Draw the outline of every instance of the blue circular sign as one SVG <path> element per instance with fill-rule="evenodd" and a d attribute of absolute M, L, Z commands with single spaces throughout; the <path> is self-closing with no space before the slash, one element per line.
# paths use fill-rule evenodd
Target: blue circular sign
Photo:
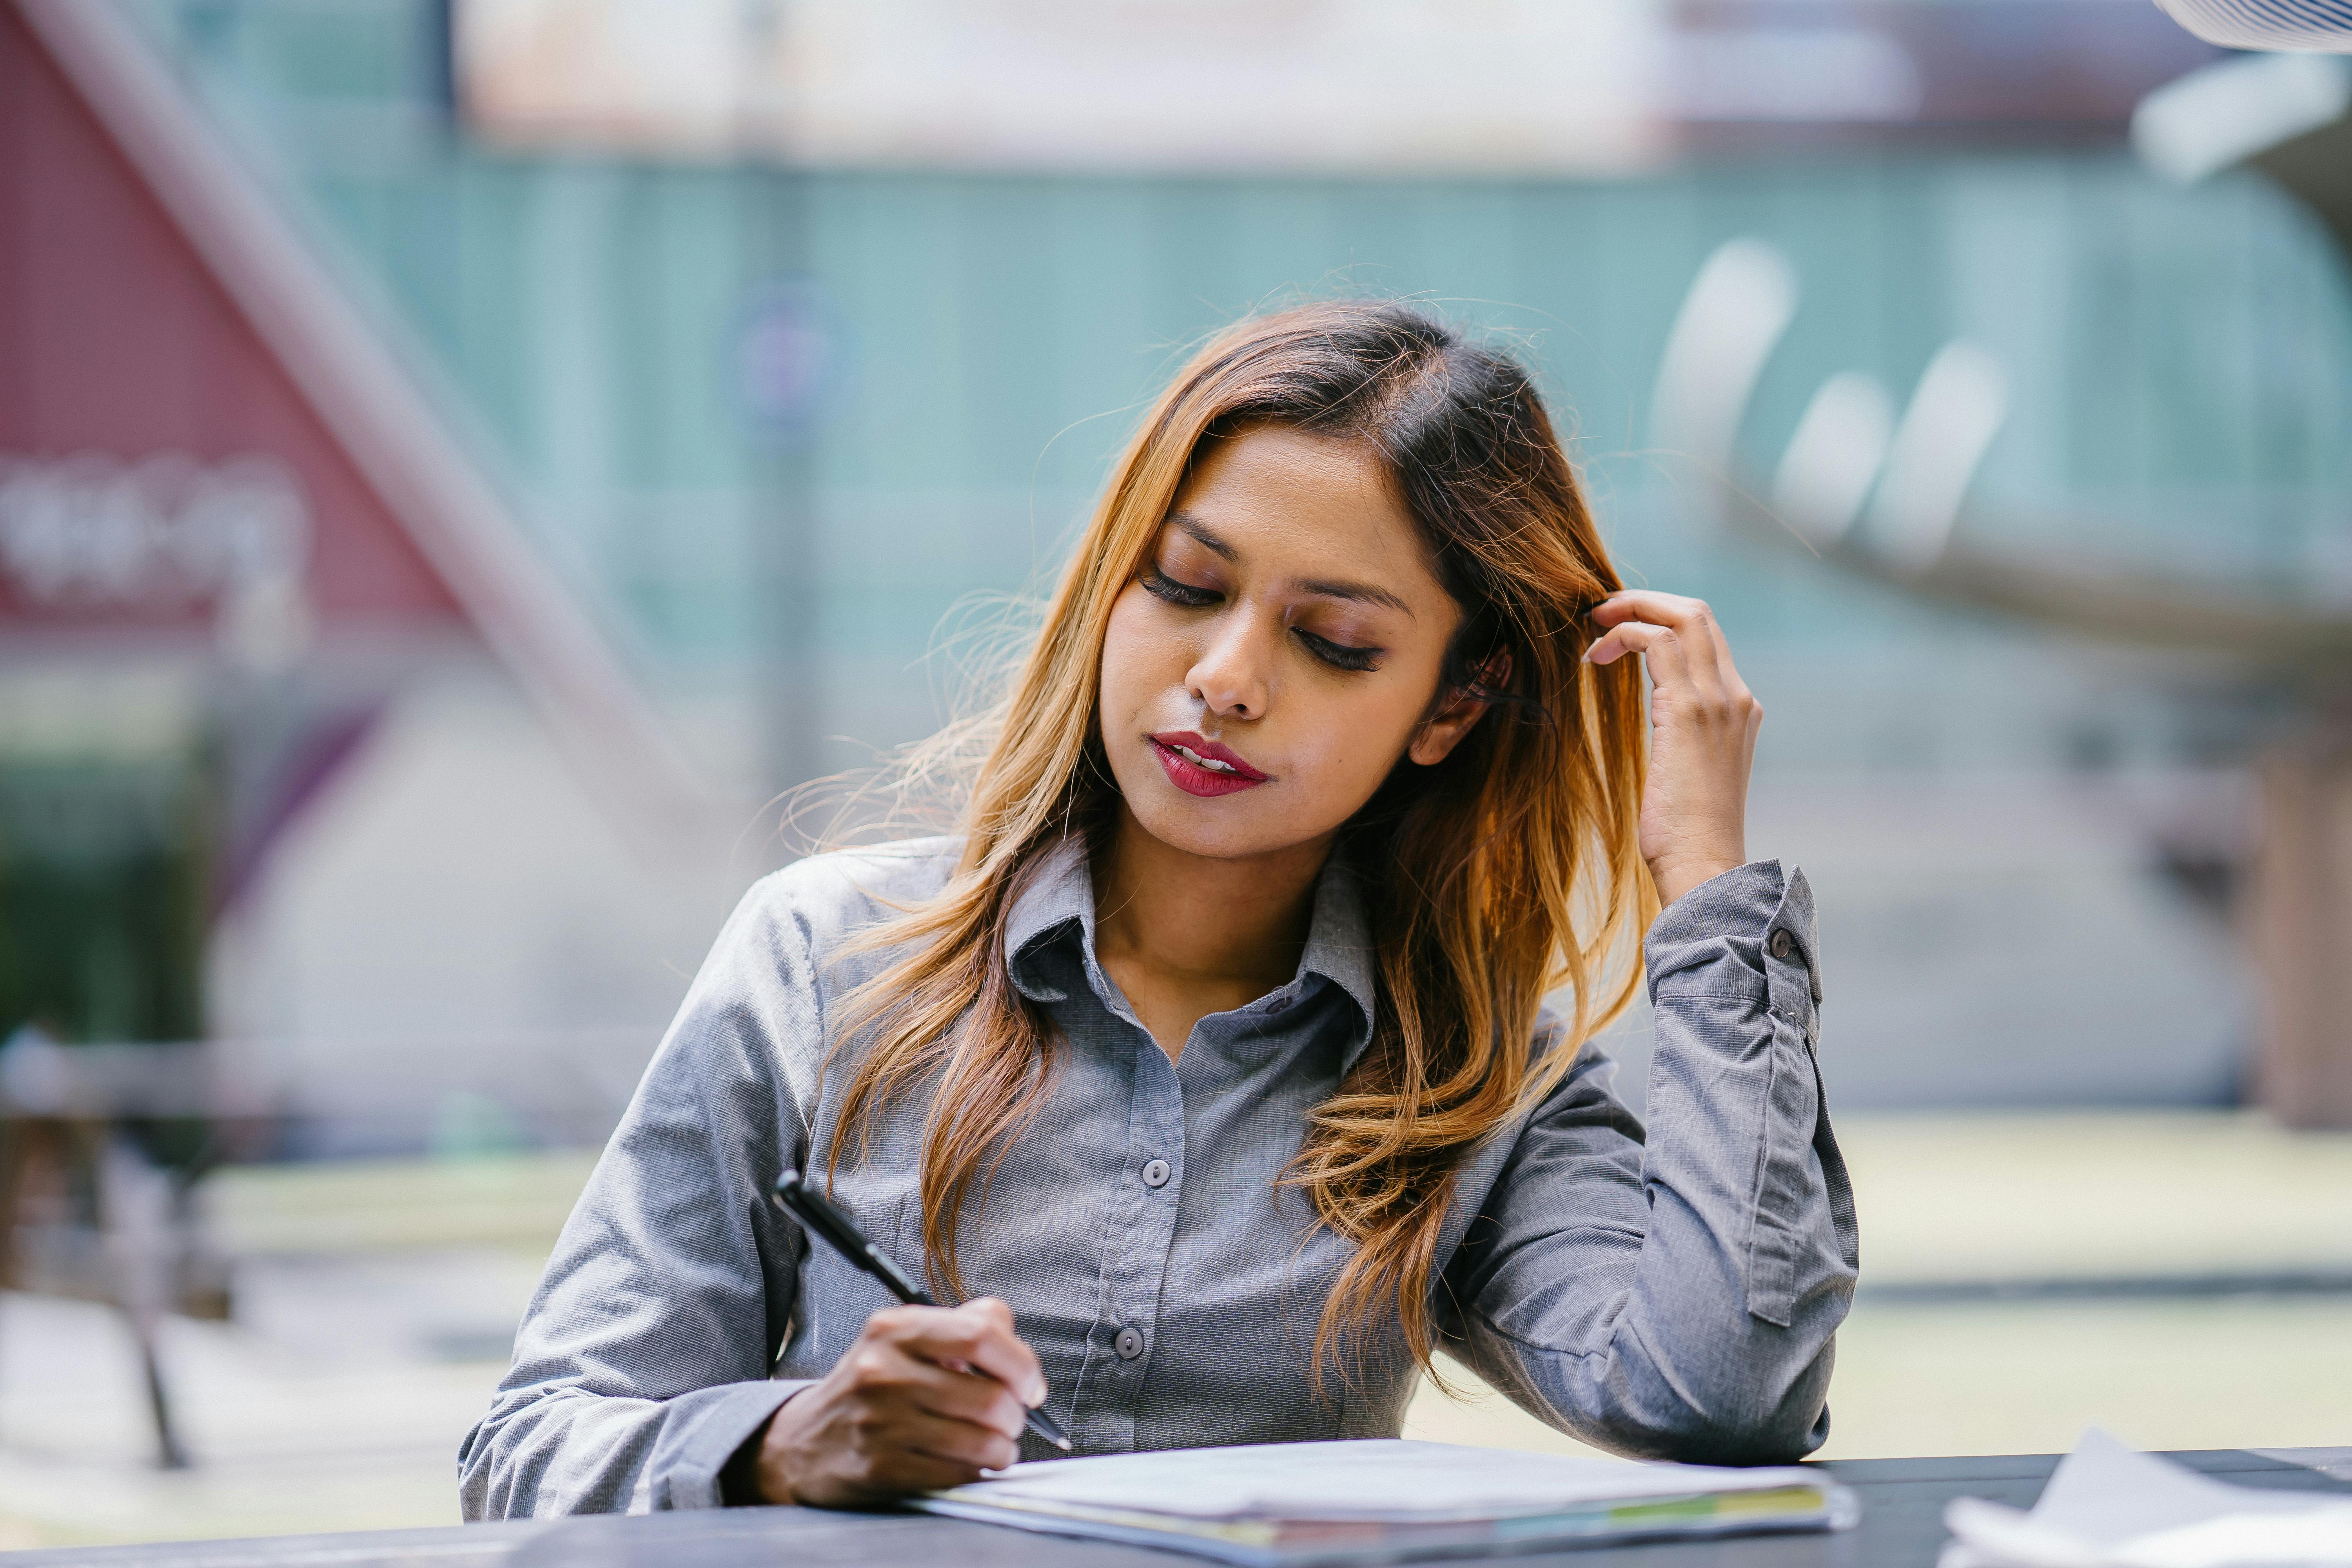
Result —
<path fill-rule="evenodd" d="M 738 314 L 730 351 L 734 399 L 748 425 L 770 436 L 797 436 L 819 422 L 841 394 L 847 363 L 845 337 L 839 311 L 814 283 L 794 280 L 763 285 Z"/>

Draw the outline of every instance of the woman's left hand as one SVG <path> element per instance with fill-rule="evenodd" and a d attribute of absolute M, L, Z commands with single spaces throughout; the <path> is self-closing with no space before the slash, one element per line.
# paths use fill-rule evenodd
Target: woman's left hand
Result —
<path fill-rule="evenodd" d="M 1763 709 L 1740 679 L 1714 614 L 1703 601 L 1661 593 L 1622 589 L 1596 605 L 1591 618 L 1605 630 L 1584 656 L 1595 665 L 1606 665 L 1630 652 L 1643 655 L 1652 684 L 1652 747 L 1640 817 L 1639 844 L 1663 903 L 1671 903 L 1698 884 L 1745 863 L 1744 801 Z"/>

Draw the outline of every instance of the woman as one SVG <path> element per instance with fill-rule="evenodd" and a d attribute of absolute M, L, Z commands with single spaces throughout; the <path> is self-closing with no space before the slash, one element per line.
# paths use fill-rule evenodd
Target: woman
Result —
<path fill-rule="evenodd" d="M 969 1480 L 1022 1453 L 1024 1405 L 1046 1405 L 1082 1453 L 1396 1434 L 1417 1375 L 1441 1346 L 1550 1425 L 1621 1452 L 1727 1462 L 1794 1459 L 1823 1441 L 1832 1342 L 1856 1278 L 1854 1217 L 1811 1057 L 1819 989 L 1809 889 L 1777 862 L 1745 862 L 1743 797 L 1759 713 L 1704 604 L 1619 586 L 1545 410 L 1519 366 L 1402 304 L 1337 301 L 1242 323 L 1201 352 L 1143 422 L 1063 580 L 1009 698 L 987 720 L 958 836 L 805 859 L 755 886 L 722 932 L 555 1249 L 499 1396 L 460 1457 L 469 1518 L 773 1500 L 847 1506 Z M 762 1201 L 783 1168 L 821 1173 L 862 1229 L 961 1306 L 903 1308 Z M 1645 954 L 1656 1029 L 1647 1146 L 1589 1037 L 1630 1004 Z M 952 732 L 918 769 L 964 752 Z"/>

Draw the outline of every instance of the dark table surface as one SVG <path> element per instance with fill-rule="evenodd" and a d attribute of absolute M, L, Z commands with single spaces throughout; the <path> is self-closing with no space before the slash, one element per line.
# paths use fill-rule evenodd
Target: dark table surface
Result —
<path fill-rule="evenodd" d="M 0 1553 L 8 1568 L 71 1563 L 106 1568 L 861 1568 L 887 1564 L 971 1564 L 977 1568 L 1168 1568 L 1202 1560 L 1139 1548 L 1055 1538 L 996 1526 L 918 1515 L 843 1513 L 789 1508 L 761 1508 L 632 1517 L 596 1516 L 415 1530 Z M 1931 1568 L 1946 1537 L 1940 1515 L 1949 1499 L 1968 1494 L 2023 1507 L 2034 1501 L 2058 1458 L 2057 1455 L 1832 1461 L 1821 1466 L 1855 1490 L 1863 1505 L 1860 1527 L 1839 1534 L 1764 1536 L 1516 1556 L 1507 1561 L 1523 1568 Z M 2352 1448 L 2197 1451 L 2168 1456 L 2205 1473 L 2244 1486 L 2352 1493 Z"/>

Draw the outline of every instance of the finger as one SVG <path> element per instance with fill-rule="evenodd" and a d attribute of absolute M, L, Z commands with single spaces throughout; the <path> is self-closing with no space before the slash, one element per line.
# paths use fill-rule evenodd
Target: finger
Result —
<path fill-rule="evenodd" d="M 1588 650 L 1586 659 L 1597 665 L 1606 665 L 1630 652 L 1643 655 L 1654 685 L 1670 694 L 1687 691 L 1692 685 L 1683 641 L 1671 628 L 1628 621 L 1612 629 Z"/>
<path fill-rule="evenodd" d="M 961 1421 L 1017 1439 L 1024 1426 L 1027 1407 L 1003 1383 L 957 1362 L 928 1360 L 885 1341 L 858 1356 L 854 1385 L 869 1398 L 919 1409 L 942 1418 Z"/>
<path fill-rule="evenodd" d="M 1704 602 L 1693 600 L 1693 611 L 1676 630 L 1690 666 L 1693 695 L 1698 704 L 1697 716 L 1738 734 L 1746 731 L 1753 699 L 1735 666 L 1718 618 Z"/>
<path fill-rule="evenodd" d="M 910 1450 L 893 1457 L 888 1466 L 877 1468 L 867 1484 L 871 1496 L 893 1497 L 940 1490 L 972 1483 L 984 1479 L 985 1467 L 941 1459 Z"/>
<path fill-rule="evenodd" d="M 929 1414 L 974 1425 L 1017 1440 L 1025 1425 L 1027 1406 L 1000 1381 L 965 1367 L 916 1363 L 928 1367 L 929 1375 L 912 1379 L 904 1386 L 914 1403 Z"/>
<path fill-rule="evenodd" d="M 1611 664 L 1628 652 L 1640 652 L 1646 648 L 1655 628 L 1636 623 L 1611 629 L 1589 644 L 1583 655 L 1583 661 L 1600 666 Z"/>
<path fill-rule="evenodd" d="M 887 1441 L 866 1454 L 853 1484 L 862 1498 L 873 1500 L 963 1485 L 979 1480 L 987 1468 L 999 1468 L 971 1458 L 941 1456 L 901 1441 Z"/>
<path fill-rule="evenodd" d="M 846 1380 L 858 1395 L 870 1404 L 889 1410 L 920 1410 L 936 1418 L 957 1421 L 1016 1439 L 1024 1426 L 1024 1407 L 1004 1384 L 980 1373 L 916 1354 L 889 1336 L 887 1330 L 856 1349 L 845 1361 Z"/>
<path fill-rule="evenodd" d="M 1637 620 L 1677 628 L 1706 608 L 1703 601 L 1686 596 L 1637 589 L 1622 589 L 1598 602 L 1589 614 L 1595 623 L 1608 627 L 1628 621 Z"/>
<path fill-rule="evenodd" d="M 1000 1469 L 1019 1461 L 1018 1441 L 1003 1434 L 956 1421 L 910 1412 L 887 1433 L 887 1445 L 912 1460 L 972 1469 Z"/>
<path fill-rule="evenodd" d="M 1637 622 L 1667 626 L 1681 639 L 1694 682 L 1706 696 L 1728 689 L 1735 679 L 1727 642 L 1710 605 L 1698 598 L 1630 589 L 1603 601 L 1591 613 L 1597 623 L 1612 626 Z"/>
<path fill-rule="evenodd" d="M 1000 1470 L 1020 1462 L 1019 1442 L 1000 1434 L 958 1423 L 943 1423 L 926 1430 L 910 1441 L 909 1452 L 945 1464 L 969 1467 L 975 1470 Z"/>
<path fill-rule="evenodd" d="M 1719 617 L 1704 602 L 1698 602 L 1698 613 L 1693 619 L 1693 626 L 1685 629 L 1682 634 L 1689 640 L 1695 630 L 1704 630 L 1707 668 L 1718 688 L 1732 697 L 1745 699 L 1747 691 L 1738 673 Z"/>
<path fill-rule="evenodd" d="M 1001 1300 L 981 1297 L 951 1310 L 899 1309 L 908 1315 L 898 1330 L 898 1341 L 912 1353 L 935 1361 L 963 1361 L 1002 1383 L 1027 1405 L 1042 1405 L 1048 1392 L 1040 1363 L 1033 1351 L 1014 1334 L 1012 1311 Z"/>

